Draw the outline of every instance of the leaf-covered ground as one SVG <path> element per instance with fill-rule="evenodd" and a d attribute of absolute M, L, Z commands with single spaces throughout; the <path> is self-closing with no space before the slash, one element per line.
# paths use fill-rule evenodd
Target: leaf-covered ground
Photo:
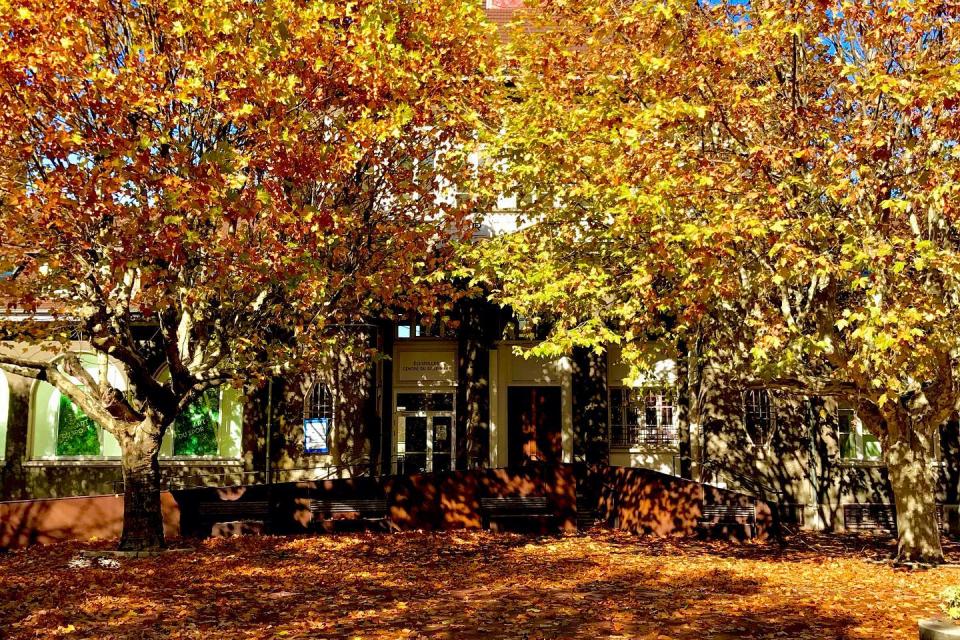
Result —
<path fill-rule="evenodd" d="M 476 532 L 329 535 L 322 537 L 247 537 L 195 543 L 196 552 L 155 558 L 89 564 L 77 558 L 78 550 L 111 544 L 62 544 L 0 554 L 0 637 L 141 638 L 667 638 L 689 639 L 776 638 L 916 638 L 916 619 L 936 612 L 938 594 L 946 585 L 960 583 L 960 569 L 947 567 L 926 571 L 898 569 L 875 562 L 888 551 L 881 542 L 809 535 L 792 539 L 787 547 L 643 538 L 615 532 L 597 531 L 583 536 L 537 538 Z"/>

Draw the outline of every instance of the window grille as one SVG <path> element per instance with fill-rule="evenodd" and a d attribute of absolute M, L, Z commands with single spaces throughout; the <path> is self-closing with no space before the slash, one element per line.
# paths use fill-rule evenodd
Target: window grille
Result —
<path fill-rule="evenodd" d="M 772 434 L 774 422 L 770 395 L 767 389 L 750 389 L 745 391 L 743 395 L 744 413 L 744 420 L 747 432 L 752 442 L 757 445 L 762 446 L 769 444 Z"/>
<path fill-rule="evenodd" d="M 611 447 L 650 446 L 673 447 L 677 445 L 678 437 L 675 421 L 674 393 L 670 390 L 651 388 L 645 389 L 611 388 L 610 393 L 611 431 Z"/>

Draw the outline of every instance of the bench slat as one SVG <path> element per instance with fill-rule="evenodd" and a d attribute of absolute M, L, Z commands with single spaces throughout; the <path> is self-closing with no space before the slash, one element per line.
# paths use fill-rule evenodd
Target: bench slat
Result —
<path fill-rule="evenodd" d="M 747 507 L 731 505 L 704 505 L 701 509 L 701 515 L 699 519 L 702 522 L 727 523 L 736 523 L 744 519 L 749 523 L 754 523 L 756 519 L 756 511 L 755 507 Z"/>
<path fill-rule="evenodd" d="M 516 497 L 494 498 L 481 498 L 481 506 L 485 508 L 494 508 L 503 506 L 518 507 L 546 507 L 549 501 L 544 497 L 539 497 L 533 496 L 531 497 Z"/>
<path fill-rule="evenodd" d="M 319 512 L 340 513 L 381 513 L 385 516 L 387 509 L 387 505 L 386 500 L 374 500 L 311 500 L 309 507 L 310 511 L 315 513 Z"/>
<path fill-rule="evenodd" d="M 480 502 L 482 510 L 487 518 L 519 518 L 523 517 L 536 518 L 551 515 L 548 500 L 541 496 L 507 496 L 505 497 L 481 498 Z"/>

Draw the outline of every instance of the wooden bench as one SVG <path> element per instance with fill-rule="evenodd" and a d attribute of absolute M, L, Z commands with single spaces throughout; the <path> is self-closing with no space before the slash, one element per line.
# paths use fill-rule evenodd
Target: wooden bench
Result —
<path fill-rule="evenodd" d="M 387 524 L 387 502 L 385 498 L 375 499 L 317 499 L 311 500 L 309 507 L 314 525 L 330 530 L 333 522 L 338 520 L 349 521 L 361 521 L 367 524 L 373 523 Z M 337 517 L 350 515 L 355 517 Z"/>
<path fill-rule="evenodd" d="M 698 520 L 698 527 L 702 529 L 711 529 L 719 526 L 728 527 L 733 526 L 742 527 L 748 537 L 753 538 L 756 533 L 756 507 L 726 504 L 707 504 L 702 506 L 700 516 Z"/>
<path fill-rule="evenodd" d="M 204 535 L 210 535 L 215 525 L 226 523 L 238 523 L 243 524 L 258 523 L 260 531 L 269 524 L 271 512 L 269 501 L 257 501 L 225 500 L 202 502 L 198 503 L 198 523 Z M 249 528 L 238 527 L 244 532 Z"/>
<path fill-rule="evenodd" d="M 480 503 L 482 515 L 482 523 L 484 528 L 490 528 L 492 521 L 507 519 L 535 519 L 541 521 L 552 519 L 554 514 L 550 511 L 547 498 L 540 496 L 508 496 L 500 497 L 481 498 Z"/>

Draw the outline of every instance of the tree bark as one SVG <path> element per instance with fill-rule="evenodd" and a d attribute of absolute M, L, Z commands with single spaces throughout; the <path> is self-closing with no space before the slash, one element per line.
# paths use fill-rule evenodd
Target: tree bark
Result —
<path fill-rule="evenodd" d="M 164 535 L 160 495 L 159 444 L 159 437 L 145 436 L 141 433 L 136 437 L 123 439 L 121 443 L 124 486 L 124 520 L 119 549 L 127 551 L 159 550 L 166 547 Z"/>
<path fill-rule="evenodd" d="M 890 444 L 886 457 L 889 479 L 893 491 L 896 510 L 898 534 L 898 546 L 897 561 L 903 563 L 908 562 L 938 564 L 944 560 L 937 517 L 935 484 L 928 452 L 907 432 L 901 440 Z"/>

